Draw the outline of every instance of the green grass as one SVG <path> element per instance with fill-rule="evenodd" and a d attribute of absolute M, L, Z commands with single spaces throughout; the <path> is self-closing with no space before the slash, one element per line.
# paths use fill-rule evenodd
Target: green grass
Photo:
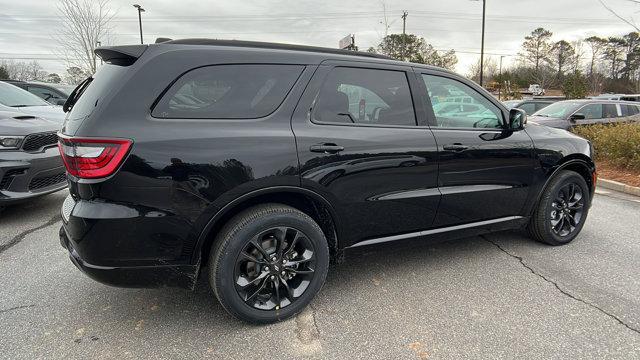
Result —
<path fill-rule="evenodd" d="M 640 123 L 635 122 L 631 123 L 623 123 L 607 124 L 589 125 L 574 127 L 573 132 L 593 142 L 595 150 L 595 157 L 596 161 L 605 161 L 610 164 L 618 167 L 638 171 L 640 171 Z"/>

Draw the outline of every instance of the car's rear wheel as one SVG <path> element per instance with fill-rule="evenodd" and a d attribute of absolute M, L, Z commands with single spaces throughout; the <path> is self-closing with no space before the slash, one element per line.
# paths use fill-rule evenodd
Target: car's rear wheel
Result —
<path fill-rule="evenodd" d="M 219 301 L 228 312 L 242 320 L 255 323 L 269 323 L 286 319 L 301 311 L 321 288 L 325 280 L 329 262 L 329 252 L 326 239 L 322 231 L 312 218 L 296 209 L 281 204 L 268 204 L 254 207 L 244 211 L 230 220 L 217 237 L 210 255 L 210 283 Z"/>
<path fill-rule="evenodd" d="M 529 225 L 529 232 L 535 240 L 552 245 L 563 245 L 572 241 L 579 233 L 584 225 L 588 213 L 590 201 L 590 194 L 589 189 L 583 177 L 578 173 L 567 170 L 562 170 L 552 179 L 544 191 Z"/>

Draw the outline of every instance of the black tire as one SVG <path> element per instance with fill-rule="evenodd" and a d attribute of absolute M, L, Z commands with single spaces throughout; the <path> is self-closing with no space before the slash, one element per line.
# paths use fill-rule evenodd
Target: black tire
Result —
<path fill-rule="evenodd" d="M 552 178 L 543 193 L 528 226 L 530 236 L 537 241 L 555 246 L 568 244 L 579 234 L 586 220 L 591 199 L 589 189 L 583 177 L 578 173 L 567 170 L 562 170 Z M 571 197 L 571 186 L 574 186 L 574 198 Z M 578 194 L 581 196 L 578 201 L 574 202 Z"/>
<path fill-rule="evenodd" d="M 222 305 L 229 313 L 246 322 L 264 324 L 284 320 L 295 315 L 304 309 L 319 291 L 324 283 L 329 266 L 329 250 L 324 233 L 312 218 L 297 209 L 279 204 L 265 204 L 250 208 L 233 217 L 218 234 L 210 254 L 209 280 L 214 293 Z M 277 307 L 271 309 L 264 309 L 272 304 Z M 303 257 L 310 252 L 311 260 Z M 277 256 L 282 256 L 276 261 L 270 261 Z M 247 293 L 242 293 L 245 289 L 239 282 L 243 282 Z M 254 261 L 247 260 L 248 253 Z M 291 291 L 296 281 L 298 287 Z M 254 244 L 260 244 L 260 250 Z M 265 246 L 273 244 L 273 248 Z M 300 294 L 295 298 L 297 290 Z"/>

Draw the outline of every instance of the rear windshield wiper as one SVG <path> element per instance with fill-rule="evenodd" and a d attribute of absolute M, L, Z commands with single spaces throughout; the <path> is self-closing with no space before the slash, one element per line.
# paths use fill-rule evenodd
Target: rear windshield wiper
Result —
<path fill-rule="evenodd" d="M 77 85 L 75 89 L 71 93 L 65 102 L 63 106 L 63 110 L 65 113 L 70 111 L 81 96 L 88 86 L 93 80 L 93 77 L 90 76 Z"/>

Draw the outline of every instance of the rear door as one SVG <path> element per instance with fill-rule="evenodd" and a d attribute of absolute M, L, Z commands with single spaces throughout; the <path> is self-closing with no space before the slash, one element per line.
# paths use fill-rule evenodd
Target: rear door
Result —
<path fill-rule="evenodd" d="M 409 67 L 351 62 L 336 61 L 323 63 L 316 72 L 294 114 L 292 124 L 298 148 L 302 185 L 328 198 L 340 214 L 343 227 L 341 246 L 349 246 L 361 240 L 420 231 L 431 227 L 440 196 L 437 187 L 437 155 L 434 137 L 426 125 L 424 107 L 415 93 L 416 79 Z"/>
<path fill-rule="evenodd" d="M 533 175 L 533 142 L 525 131 L 512 131 L 504 128 L 508 114 L 490 95 L 475 89 L 472 83 L 452 74 L 416 68 L 417 75 L 422 87 L 423 101 L 426 107 L 432 131 L 435 136 L 439 153 L 439 170 L 438 183 L 442 196 L 434 227 L 442 227 L 488 220 L 503 221 L 511 220 L 515 216 L 521 216 L 524 205 L 529 193 Z M 472 112 L 442 112 L 439 104 L 446 103 L 451 96 L 467 96 L 473 99 L 473 103 L 477 109 Z"/>

